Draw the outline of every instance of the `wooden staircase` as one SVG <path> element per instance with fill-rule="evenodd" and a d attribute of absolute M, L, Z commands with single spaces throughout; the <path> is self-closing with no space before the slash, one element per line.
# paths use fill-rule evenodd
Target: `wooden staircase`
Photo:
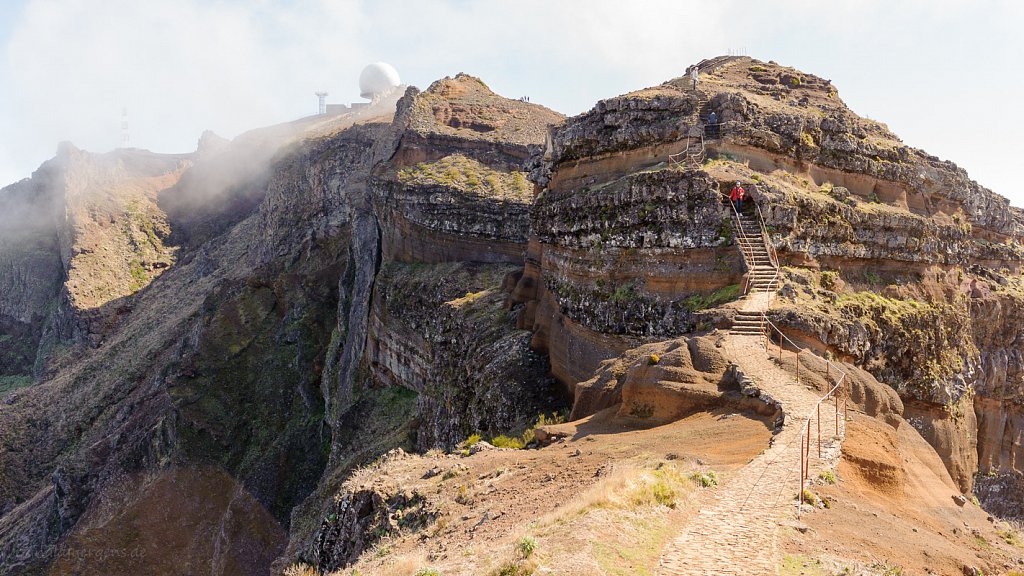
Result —
<path fill-rule="evenodd" d="M 738 227 L 737 240 L 743 253 L 748 269 L 748 280 L 750 284 L 750 290 L 762 292 L 776 289 L 778 268 L 773 262 L 769 251 L 768 240 L 762 232 L 761 224 L 758 218 L 739 213 L 736 218 Z"/>
<path fill-rule="evenodd" d="M 668 160 L 674 165 L 681 165 L 691 169 L 700 169 L 706 157 L 705 138 L 705 133 L 707 129 L 707 119 L 710 112 L 710 99 L 708 93 L 696 90 L 696 101 L 693 114 L 689 118 L 689 133 L 685 136 L 687 140 L 686 148 L 679 153 L 670 155 Z"/>
<path fill-rule="evenodd" d="M 761 311 L 738 311 L 734 319 L 731 334 L 750 336 L 755 336 L 760 337 L 764 329 L 763 315 Z"/>
<path fill-rule="evenodd" d="M 732 334 L 763 338 L 765 331 L 766 313 L 778 287 L 779 268 L 776 253 L 771 243 L 758 206 L 750 202 L 746 213 L 736 211 L 730 202 L 730 208 L 734 214 L 735 238 L 747 269 L 746 284 L 744 288 L 745 300 L 744 304 L 736 313 L 731 331 Z M 753 184 L 751 188 L 757 189 Z"/>

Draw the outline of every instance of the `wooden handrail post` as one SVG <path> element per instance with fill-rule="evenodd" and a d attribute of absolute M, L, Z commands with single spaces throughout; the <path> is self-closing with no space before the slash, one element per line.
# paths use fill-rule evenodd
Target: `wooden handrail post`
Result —
<path fill-rule="evenodd" d="M 848 381 L 844 376 L 843 381 L 844 399 L 843 414 L 843 418 L 844 422 L 848 422 L 848 398 L 849 394 L 848 387 Z"/>
<path fill-rule="evenodd" d="M 819 460 L 821 457 L 821 430 L 820 407 L 820 402 L 816 405 L 817 409 L 817 423 L 818 445 L 818 454 Z"/>
<path fill-rule="evenodd" d="M 839 395 L 838 390 L 835 393 L 835 425 L 836 433 L 837 438 L 839 435 Z"/>
<path fill-rule="evenodd" d="M 779 331 L 780 335 L 779 336 L 779 348 L 780 346 L 779 355 L 779 359 L 780 363 L 782 362 L 783 342 L 783 335 L 780 329 Z"/>
<path fill-rule="evenodd" d="M 799 385 L 800 381 L 800 361 L 799 352 L 800 354 L 799 348 L 795 353 L 796 360 L 797 382 Z"/>
<path fill-rule="evenodd" d="M 802 433 L 801 435 L 801 444 L 800 451 L 801 455 L 800 466 L 800 486 L 799 497 L 800 509 L 798 509 L 798 516 L 803 504 L 803 496 L 805 483 L 804 468 L 804 438 Z"/>
<path fill-rule="evenodd" d="M 806 478 L 809 474 L 809 466 L 810 444 L 810 438 L 811 434 L 810 427 L 810 418 L 808 418 L 806 424 L 806 439 L 807 437 L 806 448 L 805 468 L 804 472 Z"/>

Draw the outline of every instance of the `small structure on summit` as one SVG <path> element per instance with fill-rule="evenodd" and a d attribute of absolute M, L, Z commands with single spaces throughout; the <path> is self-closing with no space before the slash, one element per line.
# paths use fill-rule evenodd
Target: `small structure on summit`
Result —
<path fill-rule="evenodd" d="M 355 102 L 350 105 L 325 103 L 327 92 L 316 92 L 318 99 L 318 115 L 326 115 L 330 116 L 343 114 L 362 107 L 371 106 L 386 99 L 402 86 L 397 70 L 389 64 L 384 62 L 375 62 L 365 67 L 360 74 L 359 81 L 360 95 L 370 102 Z"/>

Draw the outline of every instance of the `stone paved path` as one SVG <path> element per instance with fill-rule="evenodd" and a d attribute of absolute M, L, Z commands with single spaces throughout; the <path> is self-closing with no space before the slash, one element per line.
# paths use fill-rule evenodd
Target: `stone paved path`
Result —
<path fill-rule="evenodd" d="M 780 521 L 795 515 L 797 506 L 795 498 L 799 490 L 800 432 L 806 415 L 812 410 L 821 395 L 799 384 L 767 356 L 756 336 L 728 335 L 724 345 L 729 356 L 758 387 L 781 402 L 786 416 L 782 431 L 775 435 L 773 445 L 741 469 L 725 478 L 710 500 L 663 552 L 658 574 L 667 575 L 738 574 L 749 576 L 777 573 L 776 534 Z M 833 465 L 839 453 L 839 440 L 830 436 L 827 445 L 823 446 L 822 458 L 818 460 L 816 446 L 811 449 L 810 477 L 814 478 L 826 466 Z M 753 306 L 764 305 L 756 301 Z"/>

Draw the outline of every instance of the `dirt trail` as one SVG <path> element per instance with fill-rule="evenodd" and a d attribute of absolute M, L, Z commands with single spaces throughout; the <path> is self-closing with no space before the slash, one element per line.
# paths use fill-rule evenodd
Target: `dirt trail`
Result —
<path fill-rule="evenodd" d="M 730 357 L 744 374 L 751 378 L 759 388 L 782 403 L 785 419 L 782 430 L 775 436 L 772 446 L 730 477 L 717 491 L 716 496 L 682 531 L 663 552 L 658 574 L 671 575 L 720 574 L 775 574 L 779 559 L 776 552 L 777 529 L 781 522 L 796 513 L 796 497 L 799 491 L 800 435 L 805 416 L 811 412 L 821 395 L 801 384 L 769 358 L 755 336 L 728 335 L 723 343 Z M 840 436 L 823 442 L 822 457 L 818 459 L 816 446 L 811 448 L 810 476 L 815 478 L 822 469 L 834 466 L 838 456 L 843 429 L 840 424 Z"/>

